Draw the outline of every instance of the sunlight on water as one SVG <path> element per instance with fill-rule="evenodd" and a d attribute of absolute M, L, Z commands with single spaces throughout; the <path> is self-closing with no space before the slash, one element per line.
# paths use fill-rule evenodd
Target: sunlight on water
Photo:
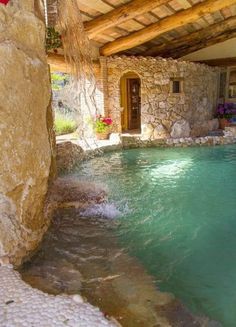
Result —
<path fill-rule="evenodd" d="M 111 204 L 115 202 L 115 206 L 100 208 L 96 212 L 106 216 L 106 211 L 113 212 L 110 218 L 116 218 L 119 223 L 117 231 L 121 246 L 126 248 L 131 254 L 139 258 L 149 273 L 155 276 L 157 284 L 162 290 L 173 292 L 179 298 L 194 312 L 207 315 L 213 319 L 222 322 L 223 327 L 236 327 L 236 221 L 236 146 L 230 146 L 224 147 L 175 149 L 141 149 L 107 154 L 103 157 L 91 160 L 83 164 L 76 173 L 80 179 L 101 182 L 107 185 Z"/>
<path fill-rule="evenodd" d="M 192 163 L 191 160 L 191 159 L 187 160 L 179 161 L 178 160 L 167 162 L 162 166 L 157 167 L 156 169 L 152 169 L 150 173 L 153 176 L 156 178 L 171 178 L 175 177 L 176 178 L 180 178 L 182 174 L 186 173 L 186 171 L 190 168 Z"/>

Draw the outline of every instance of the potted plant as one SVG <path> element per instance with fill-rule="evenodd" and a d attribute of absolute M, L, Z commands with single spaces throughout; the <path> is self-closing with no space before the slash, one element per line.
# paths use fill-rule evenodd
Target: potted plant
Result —
<path fill-rule="evenodd" d="M 94 124 L 94 129 L 96 133 L 96 136 L 98 140 L 103 140 L 108 139 L 110 134 L 113 121 L 112 120 L 110 117 L 104 117 L 100 115 L 96 117 Z"/>
<path fill-rule="evenodd" d="M 226 129 L 224 128 L 230 125 L 230 120 L 235 112 L 236 114 L 236 109 L 234 109 L 234 104 L 232 103 L 225 103 L 223 104 L 219 104 L 217 110 L 217 117 L 219 120 L 219 124 L 221 129 Z"/>

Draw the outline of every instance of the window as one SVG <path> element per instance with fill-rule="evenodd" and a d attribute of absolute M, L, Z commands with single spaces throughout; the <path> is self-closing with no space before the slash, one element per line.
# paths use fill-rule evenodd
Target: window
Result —
<path fill-rule="evenodd" d="M 176 81 L 178 80 L 174 81 L 173 82 L 173 88 L 172 92 L 175 93 L 180 93 L 180 81 Z"/>
<path fill-rule="evenodd" d="M 172 79 L 171 82 L 171 92 L 174 94 L 179 94 L 183 92 L 183 81 L 180 79 Z"/>
<path fill-rule="evenodd" d="M 234 69 L 235 70 L 231 70 L 229 76 L 229 88 L 228 90 L 229 98 L 236 98 L 236 70 Z"/>

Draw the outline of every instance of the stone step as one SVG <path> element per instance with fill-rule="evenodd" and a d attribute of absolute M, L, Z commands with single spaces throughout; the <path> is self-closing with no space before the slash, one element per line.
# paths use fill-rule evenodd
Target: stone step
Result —
<path fill-rule="evenodd" d="M 236 137 L 236 125 L 232 125 L 225 127 L 225 132 L 235 137 Z"/>
<path fill-rule="evenodd" d="M 208 134 L 208 136 L 223 136 L 224 134 L 223 130 L 219 129 L 217 130 L 209 131 Z"/>

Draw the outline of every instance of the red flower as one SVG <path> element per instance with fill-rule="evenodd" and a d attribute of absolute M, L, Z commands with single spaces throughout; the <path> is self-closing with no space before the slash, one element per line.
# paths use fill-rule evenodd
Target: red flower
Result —
<path fill-rule="evenodd" d="M 10 0 L 0 0 L 0 4 L 3 3 L 1 4 L 7 5 L 9 1 Z"/>
<path fill-rule="evenodd" d="M 111 125 L 112 123 L 112 119 L 110 118 L 104 118 L 103 117 L 102 122 L 108 125 Z"/>

